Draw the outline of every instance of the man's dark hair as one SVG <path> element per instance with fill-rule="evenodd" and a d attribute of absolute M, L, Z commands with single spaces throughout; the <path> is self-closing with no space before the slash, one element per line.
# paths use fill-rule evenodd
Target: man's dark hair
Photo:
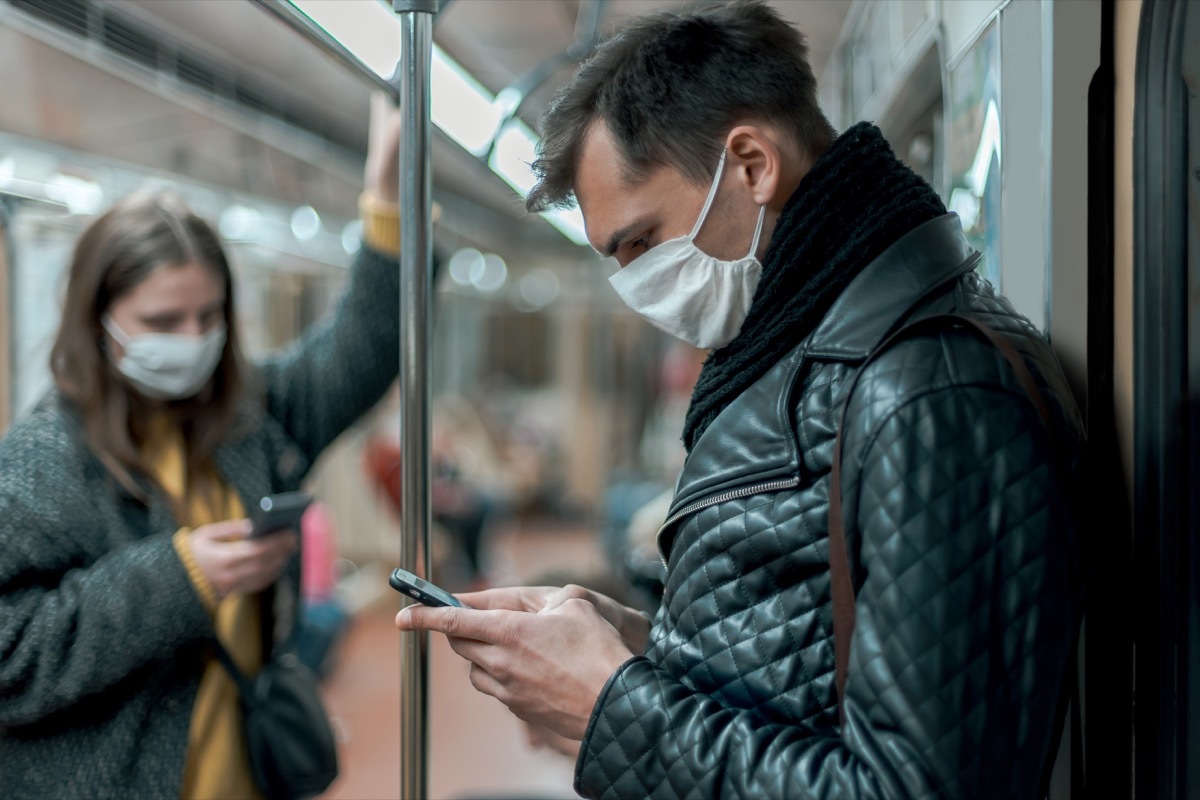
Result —
<path fill-rule="evenodd" d="M 526 209 L 535 212 L 571 205 L 582 143 L 594 121 L 603 119 L 624 159 L 625 177 L 633 182 L 655 167 L 671 166 L 696 183 L 709 182 L 719 158 L 723 137 L 740 118 L 754 117 L 782 125 L 812 157 L 824 153 L 836 134 L 818 105 L 816 80 L 807 59 L 808 49 L 802 34 L 762 0 L 740 0 L 684 12 L 659 12 L 639 18 L 604 43 L 557 95 L 540 123 L 542 137 L 537 158 L 532 167 L 539 180 L 526 199 Z"/>

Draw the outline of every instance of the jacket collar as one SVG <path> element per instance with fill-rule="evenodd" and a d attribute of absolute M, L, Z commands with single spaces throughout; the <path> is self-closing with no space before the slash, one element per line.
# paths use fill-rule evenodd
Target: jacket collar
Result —
<path fill-rule="evenodd" d="M 800 468 L 800 454 L 792 422 L 792 409 L 795 399 L 790 391 L 808 359 L 860 361 L 925 297 L 951 280 L 976 268 L 980 255 L 968 245 L 956 214 L 950 213 L 924 223 L 900 238 L 858 274 L 841 294 L 813 333 L 726 407 L 695 444 L 678 479 L 669 517 L 687 515 L 689 506 L 742 487 L 777 482 L 796 476 Z M 664 555 L 670 552 L 670 535 L 659 541 Z"/>
<path fill-rule="evenodd" d="M 862 360 L 925 294 L 948 281 L 975 268 L 981 255 L 967 243 L 957 214 L 949 213 L 918 226 L 898 240 L 858 274 L 845 289 L 807 340 L 806 355 L 823 359 Z"/>

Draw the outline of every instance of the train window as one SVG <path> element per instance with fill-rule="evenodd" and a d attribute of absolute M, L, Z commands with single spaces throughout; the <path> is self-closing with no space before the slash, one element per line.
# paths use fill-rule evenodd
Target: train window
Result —
<path fill-rule="evenodd" d="M 59 206 L 39 203 L 25 203 L 18 206 L 10 227 L 12 261 L 9 275 L 11 294 L 20 300 L 9 308 L 13 358 L 12 381 L 13 413 L 17 417 L 33 407 L 52 384 L 49 368 L 49 356 L 60 315 L 61 295 L 73 245 L 82 228 L 82 223 Z"/>
<path fill-rule="evenodd" d="M 983 254 L 979 272 L 1000 289 L 1001 140 L 1000 54 L 998 26 L 994 19 L 951 69 L 949 79 L 948 127 L 949 181 L 948 208 L 959 214 L 969 242 Z"/>

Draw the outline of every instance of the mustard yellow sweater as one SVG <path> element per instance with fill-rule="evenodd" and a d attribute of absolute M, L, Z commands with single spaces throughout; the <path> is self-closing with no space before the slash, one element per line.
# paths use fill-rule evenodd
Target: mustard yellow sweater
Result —
<path fill-rule="evenodd" d="M 192 711 L 182 792 L 184 798 L 239 800 L 261 796 L 251 776 L 235 684 L 218 660 L 210 659 L 206 664 Z M 222 483 L 212 505 L 194 497 L 186 510 L 188 526 L 175 533 L 174 544 L 195 587 L 213 616 L 216 635 L 239 667 L 248 675 L 257 674 L 262 664 L 261 632 L 258 595 L 229 596 L 218 602 L 215 590 L 195 563 L 189 542 L 191 529 L 222 520 L 244 518 L 245 511 L 236 493 Z M 177 429 L 164 421 L 154 424 L 145 449 L 148 460 L 162 486 L 177 501 L 183 498 L 188 481 L 184 462 L 182 437 Z"/>

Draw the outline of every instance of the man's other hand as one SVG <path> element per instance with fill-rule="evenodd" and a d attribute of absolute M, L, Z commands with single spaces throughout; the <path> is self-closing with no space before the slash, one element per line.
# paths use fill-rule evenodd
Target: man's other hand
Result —
<path fill-rule="evenodd" d="M 493 590 L 459 596 L 475 608 L 468 609 L 409 606 L 396 615 L 397 628 L 408 631 L 427 630 L 446 634 L 453 650 L 472 664 L 470 678 L 474 688 L 503 702 L 518 717 L 576 741 L 583 739 L 593 707 L 610 676 L 633 655 L 614 626 L 590 602 L 572 597 L 552 606 L 545 602 L 546 594 L 526 588 Z"/>

